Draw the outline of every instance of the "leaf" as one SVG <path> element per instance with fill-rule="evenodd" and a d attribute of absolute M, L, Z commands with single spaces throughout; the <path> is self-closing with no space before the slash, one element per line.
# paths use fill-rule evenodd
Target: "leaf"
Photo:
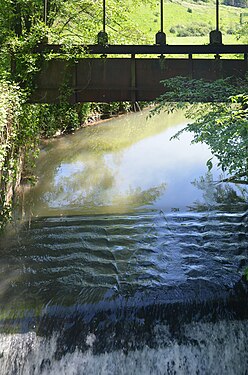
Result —
<path fill-rule="evenodd" d="M 247 281 L 248 281 L 248 268 L 246 268 L 244 272 L 244 275 Z"/>
<path fill-rule="evenodd" d="M 208 168 L 208 169 L 210 172 L 213 167 L 212 158 L 211 158 L 207 160 L 206 164 Z"/>

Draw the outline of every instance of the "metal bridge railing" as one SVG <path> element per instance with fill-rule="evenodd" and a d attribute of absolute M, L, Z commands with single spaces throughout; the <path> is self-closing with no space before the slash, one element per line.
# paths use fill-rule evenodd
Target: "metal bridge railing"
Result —
<path fill-rule="evenodd" d="M 220 30 L 219 20 L 220 18 L 219 14 L 220 12 L 219 0 L 216 0 L 215 15 L 215 30 L 212 30 L 209 35 L 209 45 L 172 45 L 166 44 L 166 35 L 164 32 L 164 0 L 160 0 L 160 29 L 155 36 L 155 45 L 113 45 L 109 44 L 108 37 L 106 30 L 106 0 L 102 0 L 102 29 L 97 36 L 97 45 L 75 46 L 76 47 L 81 47 L 82 51 L 89 54 L 100 55 L 104 57 L 108 55 L 130 55 L 133 57 L 136 55 L 154 55 L 159 54 L 162 58 L 165 55 L 188 55 L 191 59 L 193 54 L 204 55 L 214 54 L 215 59 L 219 59 L 221 54 L 243 54 L 245 59 L 247 59 L 248 51 L 248 44 L 230 45 L 224 45 L 222 42 L 222 34 Z M 44 44 L 37 45 L 33 52 L 40 52 L 44 53 L 48 52 L 61 53 L 65 53 L 63 46 L 55 44 Z M 46 24 L 48 16 L 49 0 L 44 0 L 44 20 Z"/>

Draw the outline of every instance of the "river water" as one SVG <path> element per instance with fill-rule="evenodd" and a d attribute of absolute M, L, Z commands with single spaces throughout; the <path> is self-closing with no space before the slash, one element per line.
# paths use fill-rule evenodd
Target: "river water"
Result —
<path fill-rule="evenodd" d="M 16 219 L 0 242 L 0 375 L 61 374 L 69 375 L 92 374 L 238 374 L 248 374 L 248 289 L 243 273 L 247 263 L 248 189 L 243 185 L 219 184 L 220 172 L 216 167 L 209 173 L 205 164 L 211 155 L 205 144 L 190 145 L 190 134 L 183 134 L 178 142 L 169 138 L 186 124 L 183 114 L 161 115 L 147 120 L 147 110 L 107 121 L 95 126 L 85 128 L 69 136 L 48 142 L 43 148 L 37 166 L 38 184 L 24 195 L 20 210 L 24 219 Z"/>

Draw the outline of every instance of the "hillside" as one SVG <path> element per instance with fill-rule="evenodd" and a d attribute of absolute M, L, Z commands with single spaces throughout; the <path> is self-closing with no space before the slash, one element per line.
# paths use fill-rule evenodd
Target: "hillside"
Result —
<path fill-rule="evenodd" d="M 184 44 L 195 43 L 204 44 L 209 42 L 209 32 L 215 28 L 215 5 L 214 1 L 206 3 L 204 2 L 184 1 L 166 1 L 164 4 L 164 30 L 167 36 L 167 44 Z M 154 36 L 160 28 L 160 9 L 159 5 L 151 7 L 147 4 L 142 4 L 133 15 L 133 19 L 136 24 L 138 29 L 146 36 L 149 43 L 154 43 Z M 220 5 L 220 26 L 223 36 L 223 43 L 232 43 L 236 41 L 235 33 L 240 28 L 240 14 L 245 12 L 245 9 L 230 6 Z"/>
<path fill-rule="evenodd" d="M 160 1 L 155 1 L 148 0 L 140 2 L 131 0 L 110 1 L 106 2 L 106 30 L 108 34 L 110 44 L 146 44 L 144 43 L 153 44 L 155 40 L 155 35 L 160 29 Z M 209 43 L 209 32 L 215 28 L 215 1 L 211 0 L 199 1 L 195 0 L 181 1 L 176 0 L 172 1 L 164 1 L 164 30 L 167 36 L 167 44 L 204 44 Z M 102 28 L 102 1 L 92 1 L 86 10 L 80 1 L 73 5 L 69 2 L 63 6 L 64 8 L 63 15 L 64 19 L 60 18 L 56 23 L 57 35 L 52 37 L 53 41 L 63 42 L 72 40 L 81 43 L 95 43 L 97 34 Z M 220 7 L 220 26 L 223 36 L 223 43 L 227 44 L 236 43 L 237 39 L 235 35 L 240 26 L 241 14 L 247 14 L 247 8 L 235 7 L 222 4 Z M 248 17 L 242 17 L 246 20 Z"/>

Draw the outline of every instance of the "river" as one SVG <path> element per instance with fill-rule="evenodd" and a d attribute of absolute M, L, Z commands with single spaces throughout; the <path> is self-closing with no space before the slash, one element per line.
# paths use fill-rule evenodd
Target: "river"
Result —
<path fill-rule="evenodd" d="M 0 241 L 0 375 L 32 375 L 161 374 L 178 375 L 185 374 L 231 374 L 244 375 L 248 373 L 248 288 L 243 273 L 248 264 L 248 241 L 247 237 L 248 215 L 248 190 L 245 186 L 218 182 L 222 176 L 216 165 L 209 173 L 205 162 L 212 156 L 205 144 L 190 144 L 191 134 L 184 133 L 178 141 L 169 139 L 187 123 L 183 114 L 163 114 L 147 119 L 148 110 L 103 122 L 96 126 L 87 127 L 73 134 L 50 141 L 43 146 L 37 165 L 38 184 L 25 192 L 16 218 Z"/>

